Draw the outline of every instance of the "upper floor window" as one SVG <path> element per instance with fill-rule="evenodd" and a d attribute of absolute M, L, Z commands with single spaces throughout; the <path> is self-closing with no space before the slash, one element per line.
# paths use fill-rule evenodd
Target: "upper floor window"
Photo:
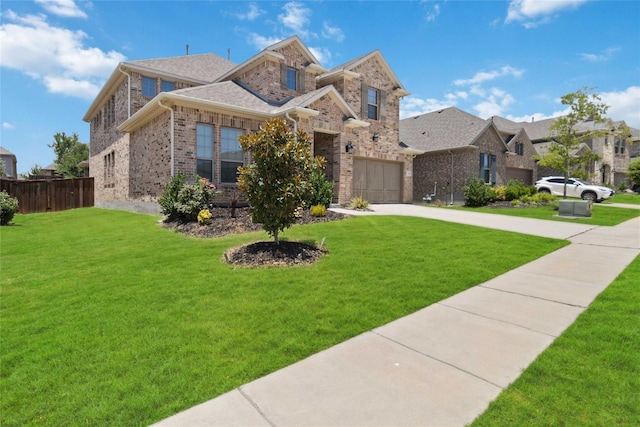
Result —
<path fill-rule="evenodd" d="M 213 181 L 213 160 L 214 155 L 213 142 L 213 125 L 197 124 L 196 128 L 197 138 L 197 148 L 196 152 L 197 162 L 197 168 L 196 172 L 199 177 L 205 178 L 211 182 Z"/>
<path fill-rule="evenodd" d="M 143 96 L 152 98 L 156 96 L 156 80 L 153 78 L 143 76 L 142 79 L 142 94 Z"/>
<path fill-rule="evenodd" d="M 624 154 L 625 152 L 625 141 L 626 140 L 622 139 L 615 138 L 614 140 L 615 150 L 615 154 Z"/>
<path fill-rule="evenodd" d="M 161 83 L 161 92 L 170 92 L 174 90 L 175 88 L 175 83 L 162 80 Z"/>
<path fill-rule="evenodd" d="M 220 137 L 221 161 L 221 182 L 226 183 L 237 183 L 238 168 L 244 164 L 244 154 L 239 142 L 239 138 L 244 132 L 238 129 L 228 128 L 224 127 L 220 129 L 221 133 Z"/>
<path fill-rule="evenodd" d="M 286 72 L 287 80 L 287 89 L 292 90 L 297 90 L 298 72 L 296 69 L 291 68 L 287 68 L 287 74 Z"/>
<path fill-rule="evenodd" d="M 516 153 L 516 154 L 521 156 L 524 155 L 524 143 L 518 142 L 517 141 L 515 145 Z"/>
<path fill-rule="evenodd" d="M 372 88 L 368 88 L 367 95 L 367 116 L 369 119 L 378 120 L 379 100 L 379 91 Z"/>

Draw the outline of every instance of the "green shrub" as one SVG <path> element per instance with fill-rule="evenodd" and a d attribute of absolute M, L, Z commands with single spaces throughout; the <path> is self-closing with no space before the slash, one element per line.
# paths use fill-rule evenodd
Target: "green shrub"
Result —
<path fill-rule="evenodd" d="M 465 206 L 472 207 L 479 207 L 484 206 L 496 200 L 496 195 L 493 189 L 482 180 L 479 178 L 472 178 L 469 182 L 468 186 L 463 187 L 465 202 Z"/>
<path fill-rule="evenodd" d="M 333 189 L 334 185 L 332 181 L 326 180 L 323 170 L 319 168 L 314 170 L 310 177 L 311 191 L 310 199 L 308 202 L 308 206 L 322 205 L 328 208 L 332 202 L 333 196 Z"/>
<path fill-rule="evenodd" d="M 317 204 L 319 205 L 314 205 L 310 207 L 310 212 L 312 216 L 317 217 L 325 217 L 326 215 L 326 206 L 321 204 Z"/>
<path fill-rule="evenodd" d="M 368 209 L 369 203 L 369 202 L 361 197 L 355 197 L 350 200 L 350 205 L 349 203 L 348 209 L 357 210 L 364 210 Z"/>
<path fill-rule="evenodd" d="M 533 195 L 537 192 L 535 186 L 525 186 L 523 182 L 519 180 L 509 180 L 505 186 L 505 200 L 509 201 L 518 199 L 523 196 L 528 196 Z"/>
<path fill-rule="evenodd" d="M 626 181 L 623 181 L 619 183 L 617 190 L 619 192 L 623 192 L 630 188 Z"/>
<path fill-rule="evenodd" d="M 215 185 L 210 183 L 206 179 L 197 177 L 195 183 L 191 184 L 186 183 L 186 178 L 184 174 L 178 172 L 167 185 L 164 192 L 158 202 L 160 204 L 162 213 L 166 215 L 169 221 L 178 221 L 191 222 L 196 221 L 200 212 L 207 207 L 210 202 L 217 193 Z"/>
<path fill-rule="evenodd" d="M 512 199 L 508 199 L 507 196 L 507 187 L 502 185 L 494 188 L 494 192 L 496 199 L 501 201 L 510 200 L 514 200 Z"/>
<path fill-rule="evenodd" d="M 9 224 L 12 220 L 19 207 L 18 199 L 10 196 L 5 190 L 0 192 L 0 225 L 5 225 Z"/>

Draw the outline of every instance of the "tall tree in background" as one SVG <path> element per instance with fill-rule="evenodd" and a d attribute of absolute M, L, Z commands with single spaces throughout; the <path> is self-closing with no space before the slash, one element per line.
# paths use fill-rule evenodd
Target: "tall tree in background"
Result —
<path fill-rule="evenodd" d="M 598 155 L 588 149 L 584 154 L 576 155 L 581 145 L 594 137 L 601 136 L 605 133 L 595 127 L 589 130 L 579 129 L 577 125 L 586 121 L 592 121 L 596 124 L 605 122 L 608 107 L 596 93 L 591 93 L 592 88 L 584 87 L 578 91 L 564 95 L 561 99 L 561 104 L 569 106 L 570 111 L 567 115 L 557 118 L 550 127 L 551 134 L 548 138 L 551 142 L 547 153 L 539 157 L 539 165 L 553 168 L 562 172 L 564 179 L 564 198 L 566 198 L 566 186 L 569 176 L 578 169 L 587 165 L 591 162 L 599 159 Z"/>
<path fill-rule="evenodd" d="M 89 145 L 79 142 L 77 132 L 68 137 L 64 132 L 59 132 L 54 135 L 54 142 L 48 147 L 52 147 L 56 156 L 55 162 L 57 166 L 56 172 L 67 178 L 83 177 L 83 169 L 77 165 L 83 161 L 88 160 L 89 156 Z"/>

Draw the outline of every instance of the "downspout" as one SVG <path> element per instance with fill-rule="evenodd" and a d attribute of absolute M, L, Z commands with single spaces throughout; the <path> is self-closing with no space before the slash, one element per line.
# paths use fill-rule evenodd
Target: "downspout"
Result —
<path fill-rule="evenodd" d="M 171 173 L 171 177 L 173 178 L 175 174 L 174 169 L 174 147 L 175 149 L 174 142 L 174 110 L 170 107 L 163 105 L 161 100 L 159 98 L 158 103 L 160 107 L 170 111 L 171 116 L 170 121 L 170 143 L 171 159 L 170 163 Z"/>
<path fill-rule="evenodd" d="M 297 121 L 290 116 L 288 111 L 285 114 L 285 117 L 289 120 L 293 122 L 294 137 L 298 138 L 297 137 Z"/>
<path fill-rule="evenodd" d="M 127 118 L 131 118 L 131 75 L 126 72 L 122 70 L 122 66 L 121 64 L 118 68 L 118 72 L 119 71 L 127 76 L 128 80 L 127 87 L 128 99 L 127 104 L 128 108 L 127 112 L 128 112 Z"/>

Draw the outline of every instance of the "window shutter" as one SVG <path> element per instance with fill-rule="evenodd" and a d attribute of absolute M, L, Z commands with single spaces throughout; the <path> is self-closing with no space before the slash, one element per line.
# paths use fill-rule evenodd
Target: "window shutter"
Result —
<path fill-rule="evenodd" d="M 283 89 L 287 89 L 287 68 L 288 68 L 285 63 L 281 63 L 280 66 L 280 72 L 281 78 L 280 76 L 281 82 L 280 81 L 282 90 Z"/>
<path fill-rule="evenodd" d="M 386 95 L 386 91 L 379 90 L 380 97 L 379 102 L 379 120 L 384 122 L 385 120 L 386 122 L 386 100 L 387 96 Z"/>
<path fill-rule="evenodd" d="M 298 70 L 297 75 L 298 78 L 297 87 L 298 92 L 302 93 L 306 93 L 305 86 L 305 72 L 303 68 L 302 70 Z"/>
<path fill-rule="evenodd" d="M 366 119 L 368 116 L 368 87 L 365 83 L 361 83 L 361 119 Z"/>
<path fill-rule="evenodd" d="M 480 153 L 479 158 L 479 169 L 478 176 L 483 179 L 484 179 L 483 170 L 484 170 L 483 165 L 484 167 L 484 162 L 483 162 L 485 154 L 484 153 Z"/>

